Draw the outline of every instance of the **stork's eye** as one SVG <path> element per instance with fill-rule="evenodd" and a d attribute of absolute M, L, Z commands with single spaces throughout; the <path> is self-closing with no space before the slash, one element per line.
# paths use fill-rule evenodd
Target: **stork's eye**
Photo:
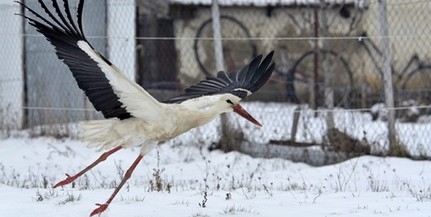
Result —
<path fill-rule="evenodd" d="M 229 99 L 227 100 L 226 101 L 226 102 L 232 105 L 234 105 L 234 103 Z"/>

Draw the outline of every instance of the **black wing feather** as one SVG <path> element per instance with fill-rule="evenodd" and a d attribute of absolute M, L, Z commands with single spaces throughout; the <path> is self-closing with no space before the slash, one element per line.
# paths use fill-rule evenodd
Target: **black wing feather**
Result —
<path fill-rule="evenodd" d="M 70 12 L 69 4 L 68 0 L 63 0 L 63 4 L 66 16 L 62 12 L 56 0 L 53 0 L 52 5 L 59 18 L 55 17 L 42 0 L 39 0 L 41 7 L 52 20 L 51 22 L 21 2 L 15 1 L 37 17 L 40 21 L 21 14 L 20 15 L 29 21 L 29 24 L 35 27 L 37 31 L 44 35 L 46 38 L 55 48 L 58 58 L 64 61 L 71 71 L 79 87 L 84 91 L 96 110 L 101 111 L 105 118 L 114 118 L 125 119 L 131 117 L 130 113 L 126 111 L 123 104 L 119 100 L 118 96 L 114 92 L 103 72 L 98 66 L 96 62 L 91 59 L 84 51 L 79 48 L 78 41 L 84 41 L 89 44 L 84 35 L 82 25 L 82 14 L 84 5 L 84 1 L 80 0 L 78 4 L 77 15 L 78 27 L 75 23 Z M 99 54 L 103 60 L 112 65 L 106 58 Z"/>
<path fill-rule="evenodd" d="M 256 71 L 257 67 L 258 68 L 260 61 L 261 63 L 262 55 L 260 55 L 258 56 L 252 60 L 252 61 L 249 65 L 248 70 L 252 71 Z M 246 76 L 243 82 L 243 84 L 247 84 L 251 81 L 253 74 L 251 73 L 246 73 Z"/>
<path fill-rule="evenodd" d="M 184 101 L 190 99 L 206 95 L 211 95 L 227 93 L 233 94 L 241 98 L 245 98 L 248 94 L 247 90 L 253 93 L 262 87 L 268 80 L 272 74 L 275 64 L 271 63 L 273 55 L 273 51 L 271 51 L 261 63 L 262 55 L 256 57 L 247 65 L 239 71 L 235 72 L 231 72 L 228 76 L 224 71 L 220 71 L 217 73 L 217 77 L 209 77 L 201 82 L 186 89 L 184 94 L 165 101 L 167 103 L 179 103 Z"/>
<path fill-rule="evenodd" d="M 66 26 L 62 24 L 64 23 L 59 22 L 57 18 L 51 13 L 45 4 L 42 0 L 38 0 L 38 1 L 41 6 L 41 7 L 48 16 L 63 29 L 66 29 Z M 53 5 L 56 9 L 57 11 L 56 5 L 55 4 Z"/>
<path fill-rule="evenodd" d="M 64 0 L 63 3 L 65 10 L 67 18 L 67 19 L 72 21 L 73 20 L 72 17 L 70 10 L 70 9 L 69 5 L 68 0 Z M 71 22 L 71 27 L 69 28 L 73 29 L 74 32 L 78 34 L 82 34 L 80 30 L 79 30 L 75 24 L 75 22 Z M 60 16 L 63 17 L 63 16 L 60 12 Z M 55 2 L 57 1 L 52 1 Z M 64 22 L 66 22 L 65 20 Z"/>
<path fill-rule="evenodd" d="M 270 76 L 268 76 L 265 72 L 266 69 L 270 69 L 272 72 L 275 66 L 273 63 L 273 66 L 269 66 L 271 62 L 273 56 L 273 52 L 271 52 L 271 53 L 267 55 L 258 68 L 251 79 L 249 83 L 249 85 L 247 89 L 251 91 L 252 92 L 254 92 L 261 88 L 266 81 L 268 80 Z M 253 86 L 250 85 L 253 84 Z"/>
<path fill-rule="evenodd" d="M 78 27 L 81 34 L 84 39 L 85 39 L 85 35 L 83 33 L 82 17 L 83 11 L 84 1 L 79 1 L 77 11 Z"/>
<path fill-rule="evenodd" d="M 227 87 L 231 82 L 232 84 L 232 81 L 227 75 L 224 71 L 219 71 L 217 75 L 217 79 L 218 79 L 223 82 L 224 82 Z"/>

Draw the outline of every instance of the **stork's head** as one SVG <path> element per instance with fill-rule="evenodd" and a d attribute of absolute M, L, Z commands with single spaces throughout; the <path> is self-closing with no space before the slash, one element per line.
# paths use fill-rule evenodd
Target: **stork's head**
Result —
<path fill-rule="evenodd" d="M 263 126 L 253 117 L 239 104 L 241 99 L 241 98 L 231 94 L 225 94 L 224 97 L 222 97 L 221 103 L 225 103 L 225 104 L 229 110 L 231 110 L 256 125 L 260 127 Z"/>

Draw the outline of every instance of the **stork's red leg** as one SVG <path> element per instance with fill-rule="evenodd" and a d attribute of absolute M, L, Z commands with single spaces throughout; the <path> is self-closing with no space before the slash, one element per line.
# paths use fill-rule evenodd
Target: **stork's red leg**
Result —
<path fill-rule="evenodd" d="M 60 187 L 58 186 L 63 186 L 72 182 L 92 168 L 101 162 L 107 159 L 107 157 L 116 152 L 122 148 L 123 147 L 119 146 L 115 148 L 103 153 L 98 159 L 81 171 L 75 175 L 73 176 L 66 174 L 67 178 L 62 181 L 59 182 L 53 186 L 53 188 Z"/>
<path fill-rule="evenodd" d="M 134 170 L 143 157 L 143 156 L 144 155 L 140 154 L 126 172 L 123 178 L 120 183 L 116 188 L 107 201 L 103 204 L 97 204 L 95 205 L 100 206 L 91 212 L 90 216 L 91 216 L 102 213 L 102 212 L 106 210 L 109 205 L 115 197 L 119 191 L 123 186 L 125 183 L 131 176 Z"/>

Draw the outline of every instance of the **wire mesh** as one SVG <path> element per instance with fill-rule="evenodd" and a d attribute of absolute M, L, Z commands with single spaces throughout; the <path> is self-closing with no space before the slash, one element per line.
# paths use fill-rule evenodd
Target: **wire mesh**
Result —
<path fill-rule="evenodd" d="M 388 154 L 389 147 L 386 116 L 388 109 L 395 109 L 397 140 L 401 151 L 405 149 L 407 155 L 415 157 L 430 157 L 427 132 L 430 124 L 431 80 L 430 37 L 431 1 L 399 0 L 390 1 L 386 4 L 389 35 L 380 35 L 382 25 L 379 19 L 379 0 L 365 1 L 323 1 L 319 3 L 301 4 L 289 3 L 274 5 L 258 0 L 259 4 L 231 3 L 220 7 L 220 19 L 225 71 L 237 70 L 248 63 L 253 56 L 275 50 L 275 72 L 266 86 L 248 99 L 252 110 L 265 120 L 265 130 L 248 132 L 247 125 L 240 125 L 242 131 L 250 133 L 252 138 L 245 138 L 237 144 L 250 143 L 271 144 L 274 151 L 263 153 L 282 153 L 282 158 L 295 152 L 298 159 L 317 150 L 340 153 L 344 156 L 352 154 Z M 216 73 L 212 30 L 211 7 L 203 3 L 193 3 L 173 1 L 158 2 L 154 8 L 163 8 L 157 13 L 139 7 L 153 3 L 145 1 L 124 0 L 120 1 L 107 1 L 102 4 L 86 3 L 84 13 L 84 28 L 91 43 L 127 75 L 159 99 L 165 99 L 180 93 L 184 88 Z M 1 29 L 0 102 L 1 129 L 18 128 L 74 122 L 102 117 L 92 107 L 78 88 L 66 66 L 55 57 L 54 50 L 45 39 L 19 17 L 12 14 L 23 12 L 18 4 L 0 2 Z M 395 108 L 385 108 L 382 39 L 389 39 L 391 54 L 391 65 Z M 37 2 L 25 1 L 33 8 L 37 8 Z M 254 106 L 256 101 L 267 102 L 258 106 Z M 249 149 L 254 153 L 261 153 L 260 149 Z"/>

